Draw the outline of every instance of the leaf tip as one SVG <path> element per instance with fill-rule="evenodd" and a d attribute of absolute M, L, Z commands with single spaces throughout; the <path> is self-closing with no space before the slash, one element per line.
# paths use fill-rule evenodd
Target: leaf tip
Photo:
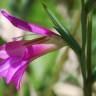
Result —
<path fill-rule="evenodd" d="M 44 9 L 47 9 L 47 7 L 45 3 L 43 2 L 42 1 L 42 5 Z"/>

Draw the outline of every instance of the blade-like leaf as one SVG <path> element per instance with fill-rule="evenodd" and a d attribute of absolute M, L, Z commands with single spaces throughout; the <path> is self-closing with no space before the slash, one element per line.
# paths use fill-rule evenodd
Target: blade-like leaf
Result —
<path fill-rule="evenodd" d="M 76 40 L 75 40 L 67 29 L 63 26 L 62 25 L 52 13 L 44 3 L 42 3 L 45 10 L 53 23 L 55 27 L 55 28 L 61 36 L 68 44 L 76 53 L 80 53 L 81 51 L 81 49 L 79 45 Z"/>
<path fill-rule="evenodd" d="M 55 26 L 57 26 L 64 30 L 65 33 L 66 31 L 66 35 L 68 33 L 67 29 L 64 27 L 62 25 L 59 21 L 54 15 L 51 11 L 52 10 L 49 10 L 47 6 L 43 3 L 42 4 L 43 6 L 48 15 Z"/>
<path fill-rule="evenodd" d="M 77 53 L 79 59 L 81 59 L 81 52 L 82 50 L 80 46 L 70 33 L 67 29 L 63 26 L 62 25 L 52 13 L 43 2 L 43 6 L 48 15 L 53 23 L 55 27 L 55 28 L 57 31 L 68 45 Z M 85 67 L 83 63 L 79 63 L 81 64 L 81 68 L 83 76 L 84 78 L 86 76 Z"/>

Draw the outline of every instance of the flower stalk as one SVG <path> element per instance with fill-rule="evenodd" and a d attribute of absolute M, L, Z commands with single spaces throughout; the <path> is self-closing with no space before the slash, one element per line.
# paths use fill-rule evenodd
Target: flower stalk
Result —
<path fill-rule="evenodd" d="M 88 17 L 88 27 L 87 40 L 87 65 L 88 79 L 88 92 L 89 92 L 88 96 L 92 96 L 92 79 L 93 81 L 92 76 L 92 62 L 91 58 L 92 54 L 91 55 L 92 51 L 92 12 L 91 12 Z"/>
<path fill-rule="evenodd" d="M 88 2 L 91 2 L 91 5 L 93 1 L 88 0 L 87 2 L 86 4 L 84 0 L 81 0 L 82 4 L 81 20 L 82 30 L 82 53 L 81 57 L 83 57 L 83 59 L 79 61 L 83 61 L 80 63 L 83 63 L 85 66 L 86 78 L 84 75 L 83 77 L 84 83 L 83 81 L 84 87 L 83 92 L 84 90 L 84 96 L 92 96 L 92 79 L 93 81 L 92 74 L 92 62 L 91 58 L 92 54 L 91 55 L 92 47 L 92 12 L 88 13 L 87 8 L 89 11 L 88 7 L 89 9 L 88 5 L 90 4 Z"/>

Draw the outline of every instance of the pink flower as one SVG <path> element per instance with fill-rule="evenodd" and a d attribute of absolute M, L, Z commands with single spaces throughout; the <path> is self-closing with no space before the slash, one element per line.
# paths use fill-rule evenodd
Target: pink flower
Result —
<path fill-rule="evenodd" d="M 23 40 L 10 42 L 0 46 L 0 76 L 5 78 L 6 79 L 6 83 L 8 84 L 12 82 L 16 87 L 16 89 L 19 89 L 20 85 L 21 77 L 22 79 L 23 74 L 28 66 L 29 63 L 33 60 L 47 53 L 58 49 L 64 46 L 65 44 L 61 37 L 55 33 L 47 29 L 42 27 L 35 24 L 31 24 L 21 20 L 15 17 L 10 15 L 10 14 L 3 10 L 1 10 L 1 14 L 7 18 L 12 24 L 21 29 L 29 31 L 34 33 L 38 35 L 39 33 L 42 37 L 36 39 L 30 40 Z"/>

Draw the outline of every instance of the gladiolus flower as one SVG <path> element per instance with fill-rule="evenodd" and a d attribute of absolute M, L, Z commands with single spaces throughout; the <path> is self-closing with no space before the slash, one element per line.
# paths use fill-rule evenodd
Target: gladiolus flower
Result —
<path fill-rule="evenodd" d="M 6 79 L 6 83 L 8 84 L 12 82 L 16 87 L 16 89 L 19 89 L 20 85 L 21 77 L 22 79 L 23 74 L 28 66 L 29 63 L 33 60 L 45 54 L 58 49 L 64 46 L 65 45 L 66 45 L 64 41 L 60 36 L 55 33 L 51 31 L 46 28 L 44 28 L 35 24 L 28 23 L 13 16 L 6 12 L 7 11 L 1 10 L 1 14 L 7 18 L 12 24 L 21 29 L 29 31 L 38 35 L 41 35 L 42 37 L 36 39 L 30 40 L 21 40 L 17 41 L 9 42 L 5 44 L 0 46 L 0 76 L 5 78 Z"/>

